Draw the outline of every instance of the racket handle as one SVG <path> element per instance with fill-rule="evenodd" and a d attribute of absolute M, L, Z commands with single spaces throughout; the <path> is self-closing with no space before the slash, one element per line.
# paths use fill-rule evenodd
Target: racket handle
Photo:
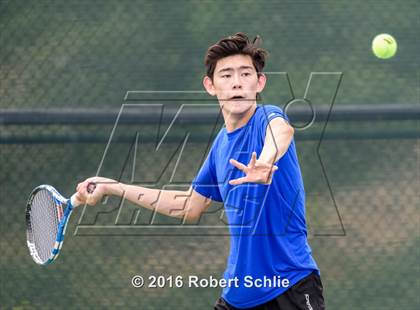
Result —
<path fill-rule="evenodd" d="M 72 209 L 79 206 L 80 204 L 81 206 L 81 202 L 76 198 L 77 194 L 78 193 L 76 193 L 72 195 L 70 199 L 70 203 L 71 205 L 70 209 Z"/>

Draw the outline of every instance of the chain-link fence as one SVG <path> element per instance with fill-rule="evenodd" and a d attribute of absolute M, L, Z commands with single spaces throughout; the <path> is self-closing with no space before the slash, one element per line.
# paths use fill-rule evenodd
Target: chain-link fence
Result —
<path fill-rule="evenodd" d="M 415 309 L 419 308 L 419 154 L 419 27 L 420 5 L 415 1 L 400 3 L 394 1 L 354 2 L 314 1 L 285 2 L 271 1 L 42 1 L 0 1 L 0 54 L 1 162 L 0 185 L 1 275 L 0 308 L 31 309 L 69 308 L 211 309 L 221 288 L 190 288 L 186 287 L 134 288 L 131 283 L 133 275 L 222 277 L 229 248 L 228 227 L 215 228 L 222 208 L 215 203 L 199 223 L 210 228 L 191 227 L 180 232 L 170 228 L 180 222 L 163 216 L 153 217 L 152 212 L 112 199 L 95 208 L 76 210 L 70 222 L 64 246 L 58 261 L 45 269 L 34 264 L 27 250 L 24 219 L 26 199 L 33 187 L 43 183 L 51 184 L 68 197 L 72 193 L 77 182 L 98 172 L 106 176 L 159 188 L 163 186 L 186 188 L 197 172 L 213 133 L 223 124 L 209 112 L 201 113 L 197 107 L 185 121 L 174 127 L 158 151 L 156 142 L 163 136 L 173 114 L 165 120 L 156 122 L 153 114 L 144 114 L 140 109 L 151 104 L 177 109 L 181 104 L 211 104 L 205 94 L 193 93 L 195 102 L 179 96 L 157 94 L 145 91 L 202 91 L 203 58 L 206 48 L 221 37 L 239 31 L 261 35 L 270 54 L 266 69 L 269 83 L 261 101 L 284 107 L 286 103 L 305 96 L 318 113 L 315 122 L 305 130 L 296 130 L 296 143 L 307 195 L 307 221 L 311 247 L 321 270 L 328 309 Z M 375 34 L 388 32 L 395 36 L 399 44 L 397 56 L 386 61 L 375 58 L 370 51 L 370 43 Z M 289 113 L 296 115 L 296 125 L 307 124 L 311 116 L 303 101 L 291 106 Z M 127 111 L 127 118 L 112 131 L 122 104 L 141 111 Z M 186 132 L 189 140 L 173 174 Z M 146 227 L 152 218 L 155 224 L 152 229 Z"/>

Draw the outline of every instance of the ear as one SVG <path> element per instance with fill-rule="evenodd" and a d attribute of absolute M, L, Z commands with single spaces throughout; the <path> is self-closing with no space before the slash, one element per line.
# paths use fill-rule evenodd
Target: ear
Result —
<path fill-rule="evenodd" d="M 265 74 L 261 73 L 258 75 L 258 79 L 257 92 L 258 93 L 262 92 L 265 86 L 267 78 L 266 78 Z"/>
<path fill-rule="evenodd" d="M 215 96 L 216 92 L 212 81 L 211 78 L 206 75 L 203 80 L 203 84 L 206 90 L 211 96 Z"/>

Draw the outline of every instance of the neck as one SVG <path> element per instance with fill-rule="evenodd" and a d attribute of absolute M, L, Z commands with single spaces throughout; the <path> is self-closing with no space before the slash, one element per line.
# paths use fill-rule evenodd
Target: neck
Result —
<path fill-rule="evenodd" d="M 252 107 L 242 114 L 234 114 L 227 112 L 229 111 L 222 110 L 227 132 L 229 133 L 233 131 L 246 125 L 251 117 L 252 117 L 256 109 L 256 105 L 255 103 Z"/>

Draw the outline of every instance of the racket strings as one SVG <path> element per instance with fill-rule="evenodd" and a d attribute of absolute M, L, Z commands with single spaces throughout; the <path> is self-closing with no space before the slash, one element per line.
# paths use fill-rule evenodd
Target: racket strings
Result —
<path fill-rule="evenodd" d="M 45 263 L 51 256 L 56 240 L 59 222 L 59 216 L 55 200 L 50 192 L 46 189 L 42 189 L 35 194 L 32 202 L 32 206 L 30 216 L 30 222 L 32 238 L 36 251 L 40 259 Z"/>

